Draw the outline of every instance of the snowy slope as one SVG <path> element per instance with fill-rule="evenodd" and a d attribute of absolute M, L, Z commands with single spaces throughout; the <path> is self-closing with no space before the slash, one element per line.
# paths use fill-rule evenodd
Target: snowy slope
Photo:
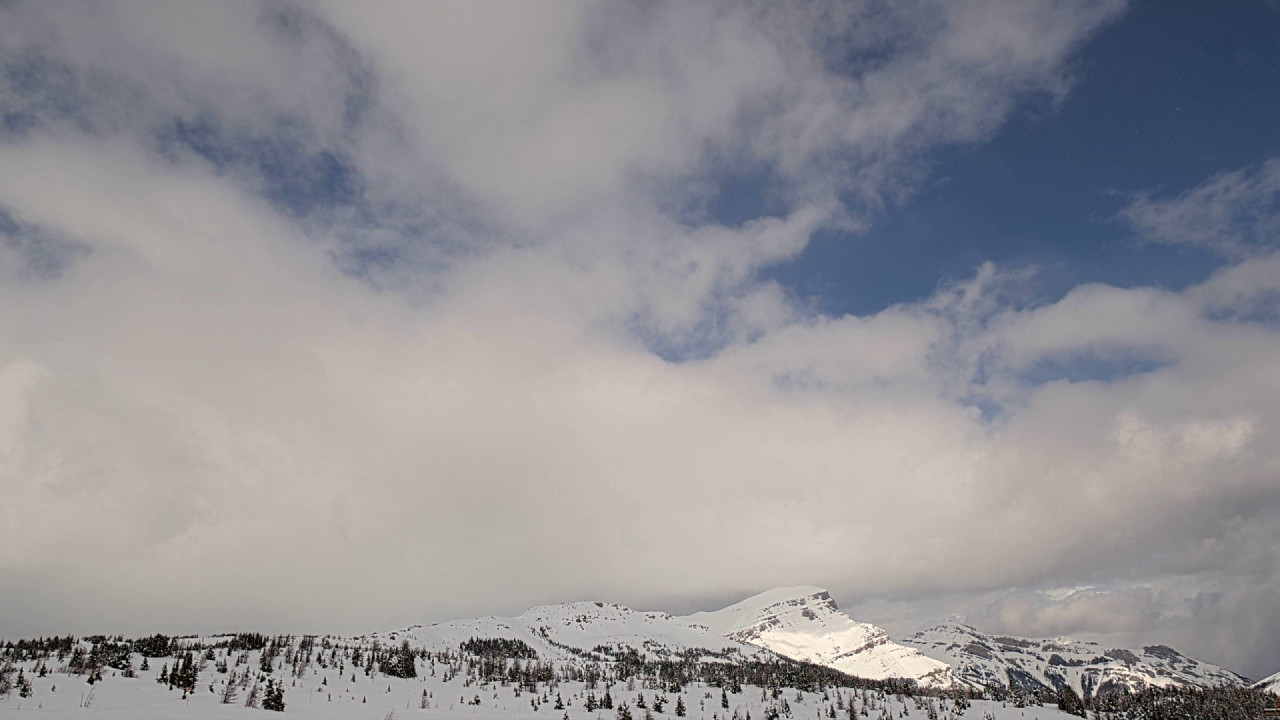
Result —
<path fill-rule="evenodd" d="M 998 687 L 1019 689 L 1056 688 L 1066 684 L 1088 696 L 1100 691 L 1123 688 L 1137 690 L 1150 686 L 1161 687 L 1192 685 L 1215 686 L 1240 686 L 1246 683 L 1244 678 L 1220 667 L 1188 658 L 1165 646 L 1155 645 L 1136 650 L 1108 649 L 1096 643 L 1062 638 L 1047 640 L 988 635 L 966 625 L 946 624 L 916 634 L 902 642 L 919 649 L 928 656 L 952 664 L 956 682 L 975 688 Z"/>
<path fill-rule="evenodd" d="M 1251 685 L 1251 687 L 1280 695 L 1280 671 Z"/>
<path fill-rule="evenodd" d="M 753 655 L 760 652 L 758 648 L 728 639 L 703 627 L 697 627 L 665 613 L 636 611 L 620 605 L 601 602 L 573 602 L 535 607 L 514 618 L 487 617 L 453 621 L 366 636 L 359 638 L 377 640 L 385 644 L 398 644 L 407 639 L 413 647 L 435 652 L 455 648 L 471 638 L 495 638 L 520 640 L 532 646 L 543 659 L 569 659 L 598 646 L 629 647 L 651 659 L 662 659 L 698 649 L 706 659 L 713 660 L 725 654 Z"/>
<path fill-rule="evenodd" d="M 790 658 L 827 666 L 855 676 L 874 679 L 900 678 L 913 679 L 924 685 L 946 686 L 952 682 L 948 663 L 927 657 L 918 650 L 893 643 L 885 631 L 873 625 L 857 622 L 841 611 L 825 590 L 810 585 L 770 590 L 718 611 L 697 613 L 684 618 L 687 622 L 703 626 L 730 639 L 758 646 Z"/>

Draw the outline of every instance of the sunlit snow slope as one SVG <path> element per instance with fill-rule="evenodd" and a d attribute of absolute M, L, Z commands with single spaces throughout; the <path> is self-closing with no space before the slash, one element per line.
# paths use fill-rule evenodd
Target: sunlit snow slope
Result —
<path fill-rule="evenodd" d="M 856 622 L 839 609 L 826 590 L 809 585 L 769 590 L 718 611 L 697 613 L 683 618 L 690 623 L 703 626 L 730 639 L 764 648 L 789 658 L 824 665 L 858 677 L 874 679 L 900 678 L 913 679 L 924 685 L 950 685 L 951 669 L 947 663 L 927 657 L 917 649 L 902 646 L 891 641 L 885 631 L 873 625 Z"/>

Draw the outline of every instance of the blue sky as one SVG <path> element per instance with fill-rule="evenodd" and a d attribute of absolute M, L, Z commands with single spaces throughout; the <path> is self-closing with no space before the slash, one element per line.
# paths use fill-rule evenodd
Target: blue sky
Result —
<path fill-rule="evenodd" d="M 1162 643 L 1251 675 L 1280 669 L 1280 132 L 1280 11 L 1275 4 L 1004 0 L 443 4 L 425 3 L 119 3 L 0 2 L 0 513 L 0 606 L 0 636 L 165 631 L 361 632 L 590 597 L 679 612 L 711 608 L 769 587 L 814 584 L 895 634 L 958 615 L 996 633 L 1093 637 L 1116 646 Z"/>
<path fill-rule="evenodd" d="M 1221 261 L 1207 251 L 1140 243 L 1118 213 L 1138 191 L 1174 195 L 1195 186 L 1221 169 L 1251 166 L 1280 153 L 1280 13 L 1265 2 L 1138 2 L 1117 22 L 1092 37 L 1070 65 L 1075 82 L 1059 104 L 1047 96 L 1029 97 L 989 139 L 938 150 L 927 157 L 929 180 L 901 204 L 890 203 L 873 215 L 869 232 L 820 232 L 801 257 L 767 274 L 827 312 L 863 314 L 932 294 L 941 280 L 965 278 L 984 261 L 1037 269 L 1033 300 L 1054 301 L 1081 282 L 1103 282 L 1123 286 L 1152 285 L 1176 290 L 1204 279 Z M 742 201 L 721 200 L 735 209 L 760 206 L 757 196 Z"/>

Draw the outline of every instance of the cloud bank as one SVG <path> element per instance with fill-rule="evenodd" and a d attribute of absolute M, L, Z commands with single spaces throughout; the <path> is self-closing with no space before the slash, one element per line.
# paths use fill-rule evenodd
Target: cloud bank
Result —
<path fill-rule="evenodd" d="M 797 256 L 820 228 L 855 230 L 927 175 L 929 150 L 985 140 L 1029 93 L 1068 103 L 1074 50 L 1122 10 L 1120 3 L 976 2 L 769 5 L 659 3 L 623 7 L 588 3 L 547 6 L 16 4 L 1 8 L 0 289 L 0 635 L 232 629 L 359 631 L 593 596 L 682 611 L 777 584 L 823 583 L 844 603 L 879 597 L 956 603 L 1005 632 L 1094 632 L 1173 644 L 1248 674 L 1275 669 L 1276 532 L 1280 532 L 1280 378 L 1273 165 L 1229 171 L 1182 195 L 1137 197 L 1124 216 L 1158 241 L 1248 248 L 1202 283 L 1182 290 L 1082 285 L 1051 304 L 1029 302 L 1028 277 L 988 265 L 926 297 L 862 316 L 815 315 L 758 272 Z M 734 224 L 716 218 L 716 200 L 745 179 L 759 189 L 771 211 Z M 1021 605 L 1006 589 L 1073 585 L 1120 589 Z"/>

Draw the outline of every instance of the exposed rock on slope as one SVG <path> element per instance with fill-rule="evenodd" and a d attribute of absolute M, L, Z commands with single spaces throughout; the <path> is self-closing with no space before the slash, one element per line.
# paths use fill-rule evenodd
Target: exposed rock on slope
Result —
<path fill-rule="evenodd" d="M 1047 640 L 988 635 L 966 625 L 945 624 L 903 639 L 904 644 L 917 648 L 930 657 L 949 663 L 953 667 L 955 682 L 975 688 L 1002 688 L 1025 690 L 1069 686 L 1087 696 L 1115 689 L 1139 690 L 1149 686 L 1164 687 L 1192 685 L 1211 686 L 1240 686 L 1246 683 L 1244 678 L 1220 667 L 1185 657 L 1167 646 L 1155 645 L 1136 650 L 1108 649 L 1097 643 L 1062 638 Z"/>

